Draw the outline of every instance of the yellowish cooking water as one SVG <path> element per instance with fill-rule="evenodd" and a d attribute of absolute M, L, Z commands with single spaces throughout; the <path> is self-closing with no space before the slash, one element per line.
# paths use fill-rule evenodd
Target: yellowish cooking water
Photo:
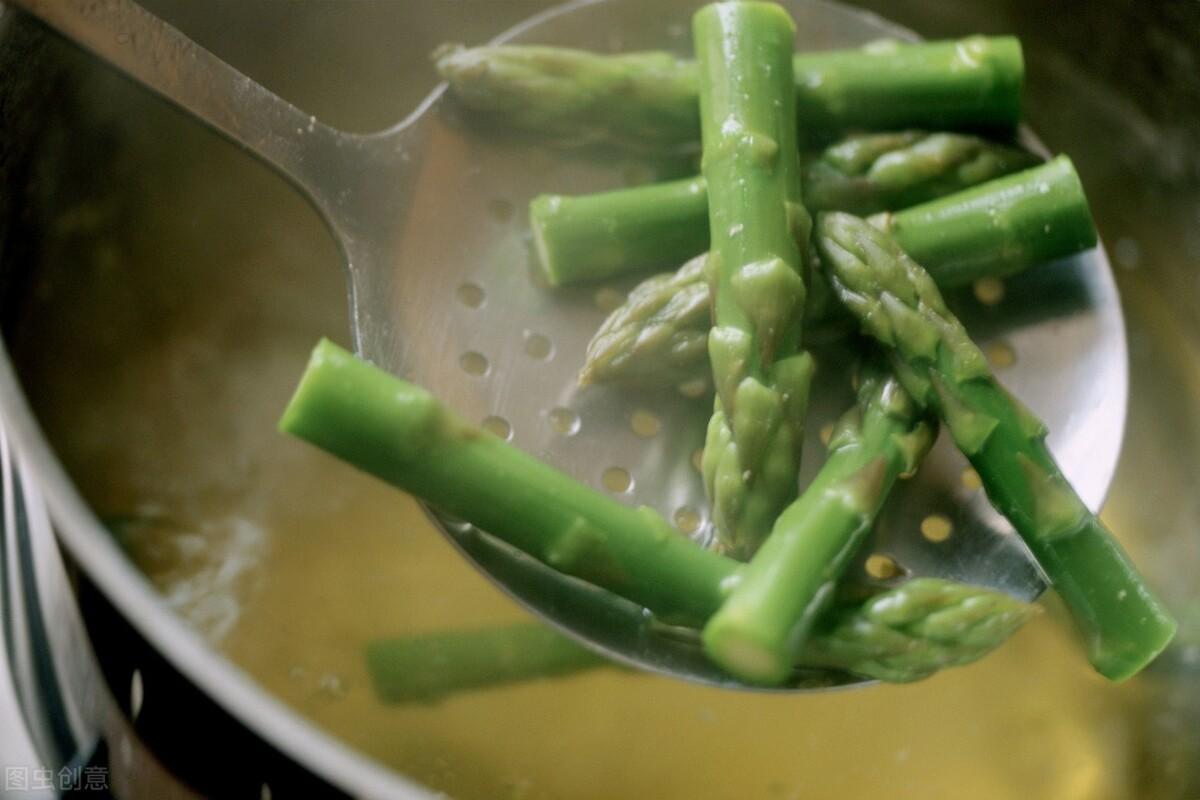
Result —
<path fill-rule="evenodd" d="M 266 688 L 352 745 L 438 790 L 463 798 L 793 798 L 841 800 L 884 797 L 1088 800 L 1143 798 L 1144 681 L 1116 688 L 1093 676 L 1054 608 L 984 662 L 915 685 L 806 696 L 769 696 L 727 692 L 612 670 L 463 694 L 432 706 L 386 707 L 373 698 L 362 650 L 372 638 L 512 621 L 526 616 L 452 552 L 411 500 L 274 431 L 274 422 L 316 337 L 346 330 L 335 255 L 307 209 L 274 179 L 187 127 L 171 150 L 143 141 L 135 201 L 114 207 L 85 203 L 64 216 L 49 268 L 21 332 L 24 370 L 42 418 L 80 484 L 102 514 L 122 519 L 132 552 L 175 607 Z M 1135 271 L 1124 275 L 1135 357 L 1130 438 L 1108 517 L 1140 561 L 1166 575 L 1189 493 L 1186 476 L 1200 473 L 1194 442 L 1200 441 L 1200 360 L 1159 307 L 1153 287 Z"/>

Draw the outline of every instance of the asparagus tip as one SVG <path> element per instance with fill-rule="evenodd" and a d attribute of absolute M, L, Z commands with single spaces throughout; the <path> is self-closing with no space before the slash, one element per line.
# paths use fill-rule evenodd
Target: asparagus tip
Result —
<path fill-rule="evenodd" d="M 543 277 L 551 288 L 555 288 L 563 284 L 557 267 L 557 262 L 546 233 L 546 221 L 552 216 L 559 206 L 560 198 L 554 195 L 543 194 L 533 199 L 530 204 L 530 222 L 531 236 L 538 266 Z"/>

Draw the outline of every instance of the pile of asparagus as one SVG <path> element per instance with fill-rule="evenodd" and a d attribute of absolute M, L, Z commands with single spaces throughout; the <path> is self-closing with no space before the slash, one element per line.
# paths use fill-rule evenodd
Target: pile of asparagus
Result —
<path fill-rule="evenodd" d="M 1006 275 L 1095 246 L 1096 233 L 1079 179 L 1065 155 L 1043 164 L 1020 148 L 959 130 L 1011 132 L 1019 119 L 1023 69 L 1019 43 L 1007 37 L 795 55 L 793 20 L 772 2 L 723 2 L 700 9 L 693 21 L 696 63 L 659 53 L 605 55 L 529 46 L 444 47 L 434 56 L 455 97 L 476 115 L 555 140 L 673 150 L 701 143 L 703 177 L 585 196 L 541 196 L 529 212 L 539 261 L 550 285 L 559 286 L 675 263 L 682 268 L 646 279 L 604 323 L 591 344 L 580 382 L 688 383 L 704 377 L 716 391 L 701 465 L 719 544 L 703 550 L 649 509 L 624 506 L 462 421 L 425 391 L 359 361 L 328 342 L 320 343 L 280 426 L 498 537 L 556 569 L 626 597 L 669 622 L 698 628 L 708 657 L 741 681 L 784 684 L 799 664 L 832 667 L 887 681 L 911 681 L 977 659 L 1007 639 L 1036 609 L 994 591 L 931 579 L 913 580 L 858 603 L 839 601 L 835 590 L 896 482 L 915 473 L 942 423 L 980 477 L 989 498 L 1023 537 L 1082 632 L 1090 661 L 1106 677 L 1120 681 L 1138 672 L 1168 644 L 1176 626 L 1110 533 L 1068 485 L 1044 443 L 1046 428 L 996 381 L 986 360 L 942 299 L 941 289 Z M 556 672 L 593 663 L 526 629 L 380 644 L 370 659 L 389 696 L 437 694 L 445 681 L 397 687 L 397 676 L 423 676 L 419 654 L 446 650 L 509 665 L 516 650 L 527 654 L 520 667 L 497 667 L 499 677 Z M 833 430 L 825 463 L 802 493 L 797 474 L 814 362 L 802 344 L 811 331 L 850 322 L 867 335 L 855 402 Z M 479 670 L 466 669 L 464 684 L 484 682 Z"/>

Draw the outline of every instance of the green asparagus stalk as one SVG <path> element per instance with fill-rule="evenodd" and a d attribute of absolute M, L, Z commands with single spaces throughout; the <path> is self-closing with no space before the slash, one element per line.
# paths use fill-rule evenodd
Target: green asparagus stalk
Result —
<path fill-rule="evenodd" d="M 461 104 L 488 122 L 563 144 L 613 144 L 641 149 L 678 149 L 696 145 L 700 138 L 697 65 L 660 51 L 607 55 L 545 46 L 505 45 L 466 48 L 460 45 L 444 45 L 434 52 L 435 66 Z M 793 57 L 795 105 L 805 130 L 814 136 L 849 130 L 883 130 L 910 127 L 933 129 L 992 128 L 1010 130 L 1020 121 L 1024 68 L 1020 44 L 1014 37 L 974 37 L 958 40 L 911 44 L 880 42 L 861 49 L 806 53 Z"/>
<path fill-rule="evenodd" d="M 617 592 L 669 617 L 699 625 L 713 615 L 740 580 L 745 565 L 703 549 L 673 531 L 649 509 L 631 509 L 542 464 L 486 431 L 466 425 L 424 390 L 357 359 L 334 344 L 321 341 L 280 423 L 280 428 L 403 490 L 486 530 L 556 569 Z M 810 643 L 832 636 L 827 645 L 805 652 L 803 663 L 840 668 L 881 679 L 915 679 L 943 663 L 964 663 L 995 647 L 1029 612 L 1029 607 L 982 589 L 969 589 L 968 596 L 990 598 L 994 613 L 1004 613 L 1012 625 L 974 623 L 994 632 L 989 643 L 965 625 L 924 625 L 913 614 L 900 618 L 882 613 L 891 607 L 911 608 L 911 593 L 954 592 L 956 584 L 931 580 L 912 581 L 867 603 L 861 616 L 841 610 L 831 625 L 816 632 Z M 421 677 L 421 686 L 387 693 L 396 696 L 437 692 Z M 881 673 L 876 663 L 886 660 L 894 678 Z M 952 631 L 962 631 L 961 645 L 956 648 Z M 936 648 L 922 638 L 936 633 Z M 386 660 L 379 650 L 374 660 L 377 665 Z M 453 673 L 455 682 L 466 675 L 466 670 Z M 926 602 L 921 607 L 933 611 L 938 604 Z"/>
<path fill-rule="evenodd" d="M 460 692 L 573 674 L 609 664 L 607 660 L 548 627 L 533 623 L 519 623 L 511 625 L 471 630 L 447 631 L 377 640 L 368 643 L 366 654 L 367 667 L 377 694 L 386 703 L 430 703 Z"/>
<path fill-rule="evenodd" d="M 1048 164 L 894 214 L 872 216 L 870 222 L 890 232 L 914 261 L 923 264 L 940 288 L 955 288 L 984 277 L 1005 277 L 1039 262 L 1067 256 L 1094 246 L 1097 240 L 1087 200 L 1070 160 L 1061 156 Z M 701 310 L 711 300 L 701 266 L 703 253 L 674 273 L 664 273 L 648 279 L 631 292 L 627 301 L 610 314 L 590 343 L 581 376 L 582 383 L 631 382 L 652 385 L 679 385 L 701 375 L 709 368 L 696 342 L 708 333 L 712 318 Z M 836 299 L 832 304 L 810 302 L 805 316 L 808 327 L 821 326 L 846 313 Z M 810 300 L 825 286 L 821 272 L 813 273 Z"/>
<path fill-rule="evenodd" d="M 1067 256 L 1095 247 L 1098 240 L 1088 201 L 1072 161 L 1062 154 L 1043 165 L 981 184 L 945 197 L 896 212 L 881 213 L 870 218 L 872 224 L 891 235 L 913 259 L 922 264 L 931 264 L 937 285 L 948 288 L 968 285 L 979 278 L 1004 278 L 1034 265 Z"/>
<path fill-rule="evenodd" d="M 644 269 L 679 262 L 705 250 L 709 242 L 707 187 L 702 176 L 682 180 L 580 196 L 542 195 L 530 202 L 530 223 L 541 269 L 548 282 L 554 286 L 614 276 L 634 267 Z M 910 132 L 851 135 L 808 159 L 802 167 L 804 205 L 813 211 L 838 210 L 861 214 L 903 208 L 933 199 L 1033 166 L 1039 159 L 1022 149 L 963 134 Z"/>
<path fill-rule="evenodd" d="M 582 484 L 457 417 L 423 389 L 358 360 L 324 339 L 316 348 L 301 383 L 281 421 L 280 429 L 306 440 L 456 516 L 469 521 L 555 569 L 619 594 L 675 622 L 702 622 L 712 613 L 737 577 L 728 560 L 689 541 L 649 508 L 632 508 Z"/>
<path fill-rule="evenodd" d="M 820 620 L 799 654 L 796 666 L 830 668 L 888 682 L 912 682 L 929 676 L 942 669 L 971 663 L 996 648 L 1038 611 L 1037 607 L 993 591 L 936 579 L 915 579 L 855 605 L 836 605 Z M 577 674 L 612 663 L 552 629 L 536 623 L 520 623 L 507 626 L 396 637 L 369 641 L 366 651 L 367 668 L 376 694 L 384 703 L 433 703 L 462 692 Z"/>
<path fill-rule="evenodd" d="M 706 269 L 712 292 L 715 323 L 707 343 L 717 395 L 705 442 L 702 470 L 720 546 L 735 557 L 746 560 L 766 537 L 776 517 L 796 495 L 804 419 L 814 362 L 799 346 L 805 299 L 802 252 L 807 252 L 812 219 L 802 204 L 791 70 L 795 28 L 788 14 L 777 4 L 746 1 L 705 5 L 693 18 L 693 38 L 699 62 L 704 175 L 709 187 L 711 250 Z"/>
<path fill-rule="evenodd" d="M 580 196 L 542 194 L 532 200 L 529 208 L 532 237 L 540 269 L 548 284 L 555 287 L 610 278 L 632 271 L 679 263 L 708 249 L 710 241 L 707 184 L 702 176 Z"/>
<path fill-rule="evenodd" d="M 1046 427 L 996 382 L 984 357 L 948 309 L 931 277 L 907 255 L 894 238 L 857 217 L 835 212 L 822 215 L 815 230 L 817 247 L 839 297 L 862 324 L 864 330 L 891 350 L 894 370 L 918 404 L 935 409 L 979 475 L 991 501 L 1022 536 L 1083 633 L 1090 661 L 1103 676 L 1121 681 L 1139 671 L 1169 643 L 1176 626 L 1167 609 L 1156 599 L 1116 540 L 1070 487 L 1045 444 Z"/>
<path fill-rule="evenodd" d="M 1059 156 L 1049 163 L 1011 174 L 897 212 L 877 215 L 873 221 L 894 233 L 911 255 L 929 264 L 941 286 L 964 285 L 979 277 L 1004 277 L 1038 262 L 1055 259 L 1095 245 L 1096 237 L 1087 200 L 1073 165 L 1067 157 Z M 708 245 L 707 190 L 702 177 L 579 197 L 541 196 L 531 203 L 531 222 L 542 270 L 550 285 L 560 286 L 614 277 L 660 265 L 681 263 L 703 252 Z M 850 210 L 810 203 L 812 210 Z"/>
<path fill-rule="evenodd" d="M 898 477 L 913 473 L 933 442 L 935 430 L 885 365 L 869 362 L 860 371 L 857 403 L 838 423 L 829 443 L 829 458 L 800 498 L 785 510 L 743 574 L 743 579 L 703 630 L 704 646 L 710 658 L 736 677 L 752 683 L 777 684 L 786 681 L 816 620 L 828 607 L 837 583 L 872 527 L 875 518 Z"/>

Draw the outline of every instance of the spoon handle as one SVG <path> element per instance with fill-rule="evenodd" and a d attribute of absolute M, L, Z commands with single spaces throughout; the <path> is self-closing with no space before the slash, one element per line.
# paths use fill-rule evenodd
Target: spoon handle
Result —
<path fill-rule="evenodd" d="M 131 0 L 12 0 L 11 5 L 18 7 L 77 44 L 250 151 L 314 197 L 319 196 L 317 179 L 330 158 L 317 151 L 335 151 L 339 133 L 269 91 Z"/>

